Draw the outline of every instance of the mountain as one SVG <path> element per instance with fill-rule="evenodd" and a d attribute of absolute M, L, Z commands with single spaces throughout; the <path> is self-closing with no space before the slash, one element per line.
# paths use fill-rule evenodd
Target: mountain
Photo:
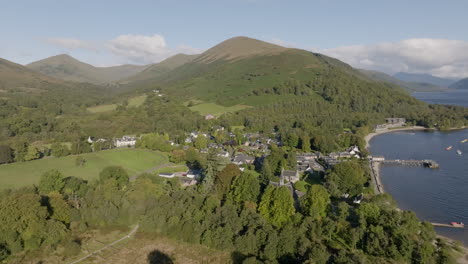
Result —
<path fill-rule="evenodd" d="M 130 65 L 126 65 L 107 67 L 96 67 L 82 62 L 66 54 L 61 54 L 28 64 L 26 67 L 49 76 L 63 80 L 79 82 L 86 82 L 96 84 L 111 83 L 128 77 L 137 74 L 143 70 L 148 66 Z"/>
<path fill-rule="evenodd" d="M 449 79 L 443 78 L 438 77 L 427 74 L 420 74 L 410 73 L 400 72 L 393 75 L 393 77 L 405 82 L 420 83 L 431 84 L 437 86 L 443 87 L 447 87 L 454 83 L 456 80 Z"/>
<path fill-rule="evenodd" d="M 443 87 L 432 84 L 426 83 L 410 82 L 406 82 L 381 72 L 372 70 L 368 70 L 360 69 L 362 73 L 373 80 L 385 82 L 394 84 L 404 88 L 412 92 L 430 92 L 443 91 L 447 90 L 447 87 Z"/>
<path fill-rule="evenodd" d="M 456 82 L 449 86 L 450 89 L 468 89 L 468 78 L 466 78 L 461 80 L 460 80 Z"/>
<path fill-rule="evenodd" d="M 178 54 L 170 57 L 159 63 L 153 64 L 147 67 L 147 68 L 140 72 L 123 80 L 119 81 L 119 83 L 123 84 L 131 82 L 137 82 L 144 81 L 148 82 L 155 79 L 161 75 L 170 71 L 180 66 L 193 60 L 199 56 L 197 55 Z"/>
<path fill-rule="evenodd" d="M 365 78 L 363 75 L 346 64 L 338 60 L 322 55 L 303 50 L 286 48 L 258 40 L 245 37 L 236 37 L 227 40 L 207 50 L 194 59 L 172 70 L 145 81 L 141 79 L 137 86 L 151 89 L 158 86 L 168 92 L 183 98 L 191 97 L 206 100 L 215 100 L 223 98 L 245 96 L 257 89 L 264 87 L 271 87 L 282 84 L 290 79 L 307 80 L 314 77 L 318 74 L 327 72 L 330 68 L 342 71 L 357 78 Z M 134 83 L 128 82 L 131 87 Z"/>
<path fill-rule="evenodd" d="M 63 81 L 38 73 L 21 65 L 12 62 L 4 59 L 0 59 L 0 90 L 7 91 L 7 90 L 14 91 L 23 90 L 34 89 L 38 90 L 45 89 L 50 85 L 66 85 Z"/>

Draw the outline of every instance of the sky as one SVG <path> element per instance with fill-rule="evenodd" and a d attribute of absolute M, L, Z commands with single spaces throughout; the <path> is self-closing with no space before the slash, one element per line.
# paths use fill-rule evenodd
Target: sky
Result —
<path fill-rule="evenodd" d="M 125 64 L 145 64 L 158 62 L 177 53 L 197 54 L 233 36 L 247 36 L 289 47 L 304 49 L 329 55 L 344 61 L 355 67 L 382 71 L 391 74 L 398 72 L 426 73 L 449 78 L 459 78 L 468 77 L 468 1 L 398 0 L 387 1 L 381 0 L 302 0 L 203 0 L 131 1 L 111 0 L 18 0 L 12 1 L 2 0 L 0 7 L 0 57 L 22 64 L 28 63 L 54 55 L 66 53 L 84 62 L 97 66 L 107 66 Z"/>

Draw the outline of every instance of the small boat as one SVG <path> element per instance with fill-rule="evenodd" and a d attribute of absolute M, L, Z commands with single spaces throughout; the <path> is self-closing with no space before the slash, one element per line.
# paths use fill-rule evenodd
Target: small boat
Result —
<path fill-rule="evenodd" d="M 457 150 L 458 155 L 462 155 L 462 152 L 459 150 Z"/>
<path fill-rule="evenodd" d="M 468 139 L 465 139 L 460 142 L 463 143 L 464 143 L 468 141 Z"/>
<path fill-rule="evenodd" d="M 464 223 L 462 222 L 451 222 L 450 224 L 455 227 L 464 227 Z"/>
<path fill-rule="evenodd" d="M 453 147 L 454 146 L 450 146 L 444 149 L 447 150 L 447 151 L 452 149 Z"/>

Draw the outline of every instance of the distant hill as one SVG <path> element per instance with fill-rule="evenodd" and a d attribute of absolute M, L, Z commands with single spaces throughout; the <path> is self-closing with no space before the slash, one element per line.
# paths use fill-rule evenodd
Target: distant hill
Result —
<path fill-rule="evenodd" d="M 148 82 L 155 79 L 164 74 L 180 66 L 193 60 L 199 56 L 197 55 L 177 54 L 159 63 L 153 64 L 149 66 L 145 69 L 137 74 L 136 74 L 125 79 L 122 79 L 119 83 L 139 82 L 144 81 Z"/>
<path fill-rule="evenodd" d="M 377 71 L 360 69 L 360 71 L 368 77 L 376 81 L 380 81 L 394 84 L 404 88 L 412 92 L 428 92 L 443 91 L 447 90 L 447 87 L 438 86 L 433 84 L 426 83 L 410 82 L 406 82 L 396 78 L 384 73 Z"/>
<path fill-rule="evenodd" d="M 66 54 L 54 56 L 28 64 L 26 67 L 49 76 L 63 80 L 79 82 L 86 82 L 96 84 L 101 84 L 114 82 L 136 74 L 144 70 L 148 66 L 130 65 L 126 65 L 107 67 L 96 67 L 92 65 L 84 63 Z"/>
<path fill-rule="evenodd" d="M 433 76 L 429 74 L 418 74 L 410 73 L 400 72 L 393 75 L 393 77 L 405 82 L 431 84 L 437 86 L 444 87 L 448 87 L 455 82 L 457 81 L 455 80 L 449 79 Z"/>
<path fill-rule="evenodd" d="M 451 89 L 468 89 L 468 78 L 466 78 L 461 80 L 460 80 L 455 83 L 454 83 L 448 87 Z"/>

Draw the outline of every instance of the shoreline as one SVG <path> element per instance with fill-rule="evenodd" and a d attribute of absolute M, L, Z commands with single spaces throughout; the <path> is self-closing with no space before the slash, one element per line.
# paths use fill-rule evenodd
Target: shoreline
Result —
<path fill-rule="evenodd" d="M 431 130 L 433 129 L 423 127 L 421 126 L 412 126 L 410 127 L 405 127 L 393 129 L 387 129 L 376 132 L 373 132 L 368 134 L 363 138 L 366 142 L 366 147 L 365 145 L 366 150 L 369 150 L 370 144 L 370 140 L 374 137 L 378 135 L 394 132 L 403 131 L 410 131 L 415 130 L 413 131 L 419 130 L 417 131 L 427 130 Z M 371 174 L 371 178 L 374 184 L 374 189 L 375 193 L 380 194 L 381 194 L 385 193 L 380 174 L 380 162 L 372 162 L 371 160 L 370 164 Z"/>
<path fill-rule="evenodd" d="M 418 131 L 431 130 L 435 130 L 432 128 L 428 128 L 421 126 L 413 126 L 409 127 L 404 127 L 393 129 L 387 129 L 376 132 L 374 132 L 367 134 L 364 138 L 365 142 L 366 140 L 366 144 L 365 148 L 368 150 L 369 150 L 370 144 L 371 139 L 376 136 L 379 135 L 393 132 L 404 131 L 409 131 L 413 130 Z"/>
<path fill-rule="evenodd" d="M 436 130 L 433 128 L 428 128 L 420 126 L 413 126 L 409 127 L 405 127 L 394 129 L 388 129 L 380 131 L 367 134 L 363 139 L 367 142 L 365 147 L 369 152 L 370 143 L 371 139 L 375 136 L 388 133 L 402 131 L 423 131 Z M 372 161 L 368 164 L 370 165 L 372 182 L 374 183 L 374 189 L 376 194 L 381 194 L 385 193 L 385 191 L 381 180 L 380 169 L 380 162 L 372 162 Z M 458 263 L 464 264 L 468 264 L 468 247 L 461 242 L 460 247 L 463 252 L 456 252 L 459 254 L 455 257 Z M 456 241 L 459 242 L 461 241 L 437 234 L 437 238 L 440 238 L 444 240 L 453 247 Z M 455 128 L 449 129 L 449 131 L 456 130 L 467 129 L 467 127 L 463 127 L 461 128 Z"/>

